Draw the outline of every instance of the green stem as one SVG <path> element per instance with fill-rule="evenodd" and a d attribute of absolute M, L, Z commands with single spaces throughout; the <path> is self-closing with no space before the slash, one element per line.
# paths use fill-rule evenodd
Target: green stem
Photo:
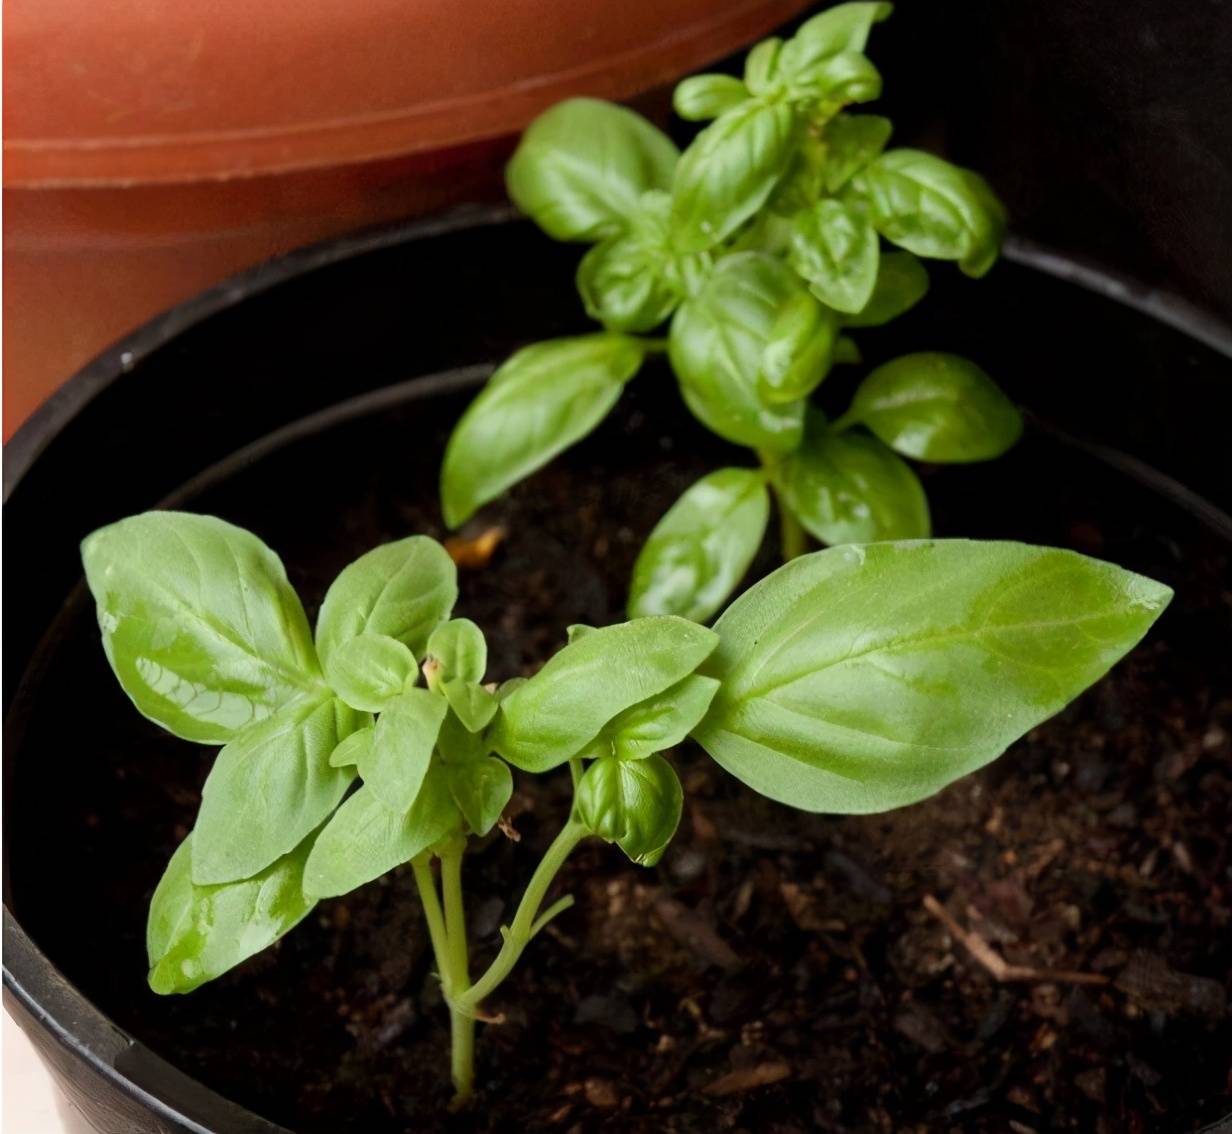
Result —
<path fill-rule="evenodd" d="M 807 534 L 787 502 L 779 484 L 777 471 L 780 461 L 778 457 L 759 451 L 758 456 L 762 464 L 765 476 L 772 489 L 779 519 L 781 554 L 784 561 L 788 562 L 806 552 L 808 548 Z"/>
<path fill-rule="evenodd" d="M 570 817 L 549 847 L 527 886 L 511 925 L 503 930 L 504 940 L 501 949 L 484 974 L 454 1001 L 454 1009 L 473 1016 L 484 999 L 492 993 L 510 973 L 527 944 L 551 917 L 568 907 L 567 903 L 557 902 L 541 919 L 539 910 L 550 886 L 570 853 L 590 832 L 585 825 Z"/>
<path fill-rule="evenodd" d="M 668 349 L 668 339 L 665 337 L 641 337 L 639 341 L 646 353 L 653 354 L 666 353 Z"/>
<path fill-rule="evenodd" d="M 449 995 L 448 944 L 446 927 L 429 858 L 425 857 L 412 860 L 412 868 L 423 907 L 439 975 L 447 999 Z"/>
<path fill-rule="evenodd" d="M 462 1012 L 456 1007 L 458 1000 L 470 987 L 468 947 L 461 877 L 465 842 L 457 842 L 441 850 L 441 869 L 447 937 L 448 990 L 451 1015 L 451 1073 L 455 1091 L 455 1105 L 463 1103 L 474 1093 L 474 1048 L 475 1020 L 473 1014 Z"/>
<path fill-rule="evenodd" d="M 829 423 L 828 428 L 830 432 L 840 433 L 852 427 L 857 424 L 859 420 L 853 410 L 849 409 L 846 413 Z"/>

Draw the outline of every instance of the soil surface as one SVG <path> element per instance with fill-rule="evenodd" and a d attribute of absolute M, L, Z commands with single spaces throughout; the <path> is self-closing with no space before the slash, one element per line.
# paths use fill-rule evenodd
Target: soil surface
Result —
<path fill-rule="evenodd" d="M 1176 587 L 1179 598 L 1146 642 L 1105 681 L 994 764 L 924 803 L 879 817 L 841 818 L 802 814 L 756 797 L 689 745 L 674 754 L 688 798 L 679 835 L 657 869 L 637 868 L 604 844 L 584 844 L 557 883 L 578 902 L 537 940 L 489 1006 L 506 1020 L 479 1032 L 480 1096 L 471 1112 L 447 1115 L 447 1022 L 410 876 L 402 870 L 318 909 L 278 946 L 188 997 L 156 998 L 144 985 L 145 906 L 166 860 L 191 823 L 213 752 L 169 738 L 134 714 L 106 669 L 87 610 L 79 611 L 51 658 L 43 687 L 80 690 L 73 714 L 54 711 L 50 691 L 37 696 L 11 792 L 55 801 L 46 813 L 11 814 L 11 895 L 22 922 L 62 970 L 113 1019 L 192 1076 L 298 1132 L 571 1131 L 1192 1131 L 1232 1110 L 1232 931 L 1232 644 L 1229 548 L 1169 504 L 1076 451 L 1034 432 L 1010 458 L 981 469 L 924 470 L 939 534 L 1012 537 L 1073 547 L 1148 573 Z M 704 435 L 656 392 L 649 375 L 594 439 L 479 516 L 464 535 L 500 526 L 505 536 L 487 565 L 463 571 L 460 610 L 488 631 L 494 679 L 532 670 L 561 644 L 568 623 L 616 621 L 639 540 L 682 488 L 712 466 L 741 457 Z M 339 567 L 376 543 L 417 531 L 443 535 L 430 490 L 441 437 L 465 398 L 354 422 L 276 453 L 203 495 L 192 506 L 254 527 L 283 557 L 311 612 Z M 465 866 L 475 969 L 492 955 L 521 888 L 567 811 L 568 776 L 520 777 L 504 834 L 478 845 Z M 754 573 L 774 565 L 769 544 Z"/>

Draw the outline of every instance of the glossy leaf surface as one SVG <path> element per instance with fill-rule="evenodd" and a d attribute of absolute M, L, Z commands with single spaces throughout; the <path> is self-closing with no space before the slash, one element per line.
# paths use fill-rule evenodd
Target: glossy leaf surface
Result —
<path fill-rule="evenodd" d="M 814 295 L 828 306 L 840 312 L 859 313 L 872 297 L 878 274 L 879 240 L 867 211 L 858 205 L 834 199 L 825 199 L 798 215 L 794 223 L 789 256 L 792 266 L 809 284 Z"/>
<path fill-rule="evenodd" d="M 538 343 L 518 351 L 498 369 L 458 423 L 447 445 L 442 472 L 442 503 L 447 525 L 456 528 L 480 507 L 532 473 L 595 428 L 615 404 L 625 384 L 641 366 L 645 351 L 638 341 L 615 333 L 600 333 Z"/>
<path fill-rule="evenodd" d="M 892 134 L 892 125 L 889 119 L 880 116 L 863 114 L 859 115 L 839 114 L 827 124 L 825 132 L 825 157 L 822 169 L 822 182 L 827 193 L 836 193 L 846 185 L 848 181 L 881 153 Z"/>
<path fill-rule="evenodd" d="M 621 760 L 638 760 L 673 747 L 683 741 L 704 716 L 718 688 L 718 681 L 692 673 L 666 690 L 625 710 L 610 721 L 595 740 L 584 749 L 582 755 L 588 759 L 612 756 Z"/>
<path fill-rule="evenodd" d="M 823 305 L 811 294 L 801 293 L 788 300 L 781 306 L 768 334 L 758 378 L 758 390 L 763 399 L 773 404 L 790 403 L 806 397 L 825 379 L 832 364 L 839 328 L 839 318 L 835 311 Z"/>
<path fill-rule="evenodd" d="M 876 812 L 916 802 L 993 759 L 1026 731 L 1054 714 L 1100 677 L 1144 635 L 1171 598 L 1169 587 L 1073 552 L 1002 542 L 921 541 L 835 548 L 797 558 L 738 598 L 715 626 L 723 641 L 702 671 L 723 683 L 695 737 L 724 768 L 764 795 L 806 810 L 848 813 Z"/>
<path fill-rule="evenodd" d="M 629 761 L 606 757 L 594 761 L 587 769 L 578 787 L 577 807 L 580 818 L 596 835 L 619 846 L 633 862 L 652 866 L 660 857 L 677 829 L 683 806 L 683 793 L 679 780 L 670 764 L 660 756 L 652 755 L 645 759 Z"/>
<path fill-rule="evenodd" d="M 254 535 L 214 517 L 176 512 L 147 512 L 97 530 L 81 544 L 87 582 L 94 597 L 106 655 L 122 687 L 142 714 L 185 740 L 223 744 L 294 698 L 321 689 L 320 672 L 304 612 L 278 557 Z"/>
<path fill-rule="evenodd" d="M 753 469 L 726 468 L 707 475 L 689 488 L 655 526 L 636 561 L 630 590 L 629 617 L 673 614 L 699 622 L 707 621 L 724 603 L 745 574 L 762 541 L 769 516 L 769 495 L 762 475 Z"/>
<path fill-rule="evenodd" d="M 872 293 L 867 303 L 859 312 L 845 315 L 843 321 L 847 326 L 864 327 L 883 325 L 915 306 L 929 290 L 929 279 L 927 270 L 917 257 L 908 252 L 882 252 L 879 257 L 877 277 Z"/>
<path fill-rule="evenodd" d="M 717 74 L 702 74 L 686 78 L 676 85 L 673 96 L 673 108 L 680 117 L 690 121 L 702 121 L 712 119 L 737 106 L 749 97 L 749 90 L 741 80 L 729 75 Z"/>

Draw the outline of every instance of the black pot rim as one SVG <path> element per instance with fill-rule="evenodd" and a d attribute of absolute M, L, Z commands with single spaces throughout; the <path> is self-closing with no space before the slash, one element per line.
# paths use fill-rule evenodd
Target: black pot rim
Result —
<path fill-rule="evenodd" d="M 3 910 L 3 981 L 6 1003 L 39 1026 L 50 1039 L 130 1098 L 180 1129 L 206 1134 L 224 1129 L 235 1134 L 284 1134 L 288 1132 L 203 1085 L 147 1049 L 97 1009 L 60 972 L 28 936 L 6 904 Z M 6 501 L 52 440 L 101 392 L 174 337 L 214 314 L 315 269 L 382 248 L 470 229 L 520 222 L 513 207 L 466 205 L 422 219 L 386 225 L 302 248 L 242 272 L 153 318 L 96 356 L 63 385 L 18 430 L 4 449 L 4 497 Z M 1006 259 L 1129 306 L 1232 358 L 1232 328 L 1215 316 L 1178 297 L 1020 237 L 1010 237 L 1005 246 Z M 413 396 L 425 396 L 480 382 L 491 369 L 480 365 L 411 380 L 345 400 L 285 425 L 197 475 L 163 504 L 168 505 L 231 468 L 335 421 L 356 417 Z M 1232 517 L 1185 486 L 1127 454 L 1049 429 L 1050 434 L 1091 454 L 1172 501 L 1226 539 L 1232 540 Z M 1218 1122 L 1209 1131 L 1228 1129 Z M 143 1082 L 158 1087 L 156 1095 Z"/>

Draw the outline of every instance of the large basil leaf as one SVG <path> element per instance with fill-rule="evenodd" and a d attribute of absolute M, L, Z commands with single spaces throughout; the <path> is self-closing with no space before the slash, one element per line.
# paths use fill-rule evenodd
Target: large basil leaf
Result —
<path fill-rule="evenodd" d="M 334 652 L 346 642 L 365 633 L 390 636 L 406 645 L 416 657 L 422 655 L 429 634 L 451 611 L 457 597 L 456 567 L 440 544 L 426 536 L 415 536 L 377 547 L 347 566 L 330 586 L 318 617 L 316 631 L 317 647 L 328 671 Z"/>
<path fill-rule="evenodd" d="M 857 433 L 832 432 L 820 414 L 810 410 L 805 439 L 800 449 L 784 459 L 777 472 L 779 484 L 787 503 L 807 531 L 824 543 L 834 544 L 922 538 L 931 534 L 927 497 L 913 469 L 877 440 Z"/>
<path fill-rule="evenodd" d="M 628 607 L 630 617 L 671 614 L 704 623 L 722 606 L 746 572 L 762 541 L 769 516 L 769 496 L 762 474 L 752 469 L 722 468 L 691 485 L 654 528 L 635 563 Z"/>
<path fill-rule="evenodd" d="M 934 155 L 911 149 L 898 149 L 884 153 L 860 173 L 851 184 L 870 201 L 876 226 L 887 239 L 920 256 L 958 261 L 965 274 L 979 277 L 995 262 L 1005 230 L 1005 210 L 984 180 L 972 172 L 953 165 Z"/>
<path fill-rule="evenodd" d="M 407 811 L 415 801 L 424 782 L 447 709 L 445 698 L 421 688 L 409 688 L 388 705 L 378 718 L 371 744 L 359 752 L 358 769 L 366 787 L 390 809 L 399 813 Z"/>
<path fill-rule="evenodd" d="M 594 834 L 619 846 L 634 863 L 650 866 L 659 860 L 678 827 L 683 805 L 683 793 L 679 780 L 670 764 L 659 755 L 651 755 L 645 759 L 629 761 L 606 757 L 594 761 L 587 769 L 578 786 L 577 808 L 580 818 Z"/>
<path fill-rule="evenodd" d="M 669 189 L 679 152 L 664 134 L 636 113 L 615 104 L 587 98 L 574 98 L 557 104 L 535 119 L 524 134 L 506 172 L 508 192 L 515 204 L 553 238 L 566 241 L 595 241 L 619 232 L 636 210 L 639 196 L 648 189 Z"/>
<path fill-rule="evenodd" d="M 873 813 L 918 801 L 993 759 L 1025 732 L 1055 713 L 1100 677 L 1143 636 L 1170 600 L 1169 587 L 1073 552 L 1000 542 L 937 541 L 834 548 L 795 559 L 740 596 L 718 622 L 721 646 L 703 668 L 723 685 L 694 736 L 725 769 L 764 795 L 807 811 Z"/>
<path fill-rule="evenodd" d="M 370 719 L 331 697 L 315 700 L 305 698 L 292 702 L 235 739 L 222 750 L 206 781 L 194 834 L 193 879 L 197 885 L 219 884 L 251 877 L 291 850 L 330 815 L 342 799 L 354 776 L 350 769 L 331 766 L 330 758 L 338 744 Z"/>
<path fill-rule="evenodd" d="M 827 192 L 836 193 L 856 174 L 880 154 L 893 131 L 890 119 L 875 115 L 858 115 L 838 114 L 827 124 L 825 132 L 825 156 L 822 171 L 823 184 Z"/>
<path fill-rule="evenodd" d="M 455 529 L 484 504 L 535 471 L 596 427 L 616 403 L 625 384 L 641 367 L 645 348 L 636 340 L 616 333 L 598 333 L 537 343 L 516 352 L 497 371 L 463 415 L 448 442 L 442 470 L 442 504 L 447 525 Z"/>
<path fill-rule="evenodd" d="M 762 206 L 789 162 L 797 130 L 796 112 L 785 102 L 768 103 L 752 98 L 723 113 L 694 139 L 677 166 L 673 189 L 672 218 L 673 241 L 678 252 L 698 252 L 710 249 L 727 237 Z"/>
<path fill-rule="evenodd" d="M 673 96 L 673 107 L 680 117 L 690 121 L 700 121 L 712 119 L 742 103 L 749 97 L 749 90 L 742 81 L 731 76 L 720 74 L 701 74 L 684 79 L 676 86 Z"/>
<path fill-rule="evenodd" d="M 809 284 L 814 295 L 829 307 L 845 313 L 857 313 L 863 310 L 873 293 L 878 274 L 879 240 L 867 210 L 858 203 L 828 198 L 798 215 L 794 223 L 789 258 L 793 267 Z"/>
<path fill-rule="evenodd" d="M 303 892 L 313 899 L 343 895 L 409 861 L 461 828 L 462 816 L 452 798 L 444 768 L 433 766 L 409 812 L 391 810 L 366 784 L 347 799 L 320 833 L 303 870 Z"/>
<path fill-rule="evenodd" d="M 801 293 L 783 303 L 769 331 L 758 377 L 758 392 L 765 401 L 774 404 L 791 403 L 808 396 L 829 373 L 834 356 L 839 330 L 839 317 L 831 307 L 823 306 L 811 294 Z"/>
<path fill-rule="evenodd" d="M 328 675 L 332 688 L 344 702 L 356 709 L 369 712 L 380 712 L 409 685 L 413 685 L 419 676 L 414 654 L 402 641 L 384 634 L 365 633 L 344 641 L 331 653 L 328 665 Z"/>
<path fill-rule="evenodd" d="M 789 452 L 799 444 L 803 425 L 803 402 L 771 403 L 762 396 L 758 382 L 770 337 L 784 304 L 805 292 L 793 270 L 774 257 L 755 252 L 733 254 L 721 260 L 698 294 L 681 305 L 672 321 L 669 342 L 670 359 L 689 409 L 714 433 L 738 444 L 775 453 Z"/>
<path fill-rule="evenodd" d="M 917 257 L 908 252 L 884 252 L 880 254 L 876 283 L 868 302 L 859 312 L 845 316 L 843 322 L 849 326 L 863 327 L 883 325 L 907 311 L 920 301 L 928 291 L 929 281 L 927 270 Z"/>
<path fill-rule="evenodd" d="M 315 904 L 315 899 L 306 897 L 303 890 L 303 867 L 315 841 L 312 835 L 252 879 L 203 887 L 192 882 L 194 835 L 190 834 L 174 853 L 151 900 L 147 925 L 148 983 L 156 994 L 187 993 L 271 945 L 303 919 Z"/>
<path fill-rule="evenodd" d="M 846 419 L 861 422 L 889 446 L 906 455 L 931 462 L 969 462 L 995 458 L 1009 449 L 1022 434 L 1021 414 L 982 369 L 960 356 L 926 351 L 894 359 L 871 372 L 857 390 Z"/>
<path fill-rule="evenodd" d="M 504 699 L 489 738 L 494 749 L 512 764 L 529 772 L 544 772 L 565 762 L 598 734 L 606 723 L 625 709 L 660 692 L 691 674 L 718 642 L 712 631 L 681 618 L 664 616 L 643 618 L 587 632 L 564 647 L 535 675 Z"/>
<path fill-rule="evenodd" d="M 88 536 L 81 547 L 88 585 L 95 599 L 105 652 L 121 685 L 141 714 L 185 740 L 222 744 L 295 697 L 320 688 L 320 672 L 303 609 L 277 556 L 252 534 L 214 517 L 174 512 L 148 512 L 102 528 Z"/>

